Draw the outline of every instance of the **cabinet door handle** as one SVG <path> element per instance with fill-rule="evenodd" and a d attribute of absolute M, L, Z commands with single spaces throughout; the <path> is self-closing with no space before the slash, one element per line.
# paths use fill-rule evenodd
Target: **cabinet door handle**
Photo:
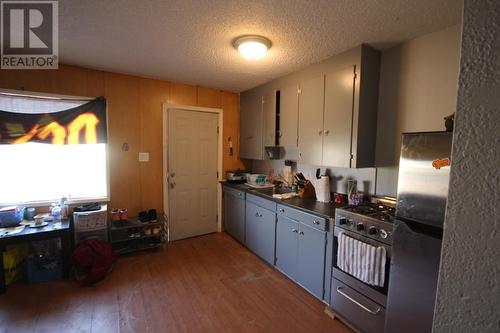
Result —
<path fill-rule="evenodd" d="M 320 129 L 318 132 L 319 135 L 322 135 L 323 133 L 322 129 L 321 131 Z"/>
<path fill-rule="evenodd" d="M 313 224 L 318 225 L 320 224 L 320 221 L 315 220 L 314 219 Z"/>
<path fill-rule="evenodd" d="M 299 231 L 296 229 L 292 229 L 292 232 L 297 233 Z"/>
<path fill-rule="evenodd" d="M 286 211 L 282 208 L 280 208 L 279 211 L 280 212 L 284 213 Z"/>
<path fill-rule="evenodd" d="M 304 235 L 304 232 L 303 231 L 299 231 L 299 235 Z"/>
<path fill-rule="evenodd" d="M 326 135 L 330 134 L 329 133 L 329 130 L 325 130 L 324 133 Z"/>
<path fill-rule="evenodd" d="M 257 217 L 262 217 L 262 214 L 258 212 L 254 215 Z"/>

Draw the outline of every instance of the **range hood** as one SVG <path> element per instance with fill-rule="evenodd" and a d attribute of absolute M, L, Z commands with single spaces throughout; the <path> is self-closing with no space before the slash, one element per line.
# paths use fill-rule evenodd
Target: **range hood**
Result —
<path fill-rule="evenodd" d="M 267 146 L 266 145 L 265 150 L 269 159 L 274 160 L 278 160 L 283 158 L 284 154 L 284 148 L 281 146 Z"/>

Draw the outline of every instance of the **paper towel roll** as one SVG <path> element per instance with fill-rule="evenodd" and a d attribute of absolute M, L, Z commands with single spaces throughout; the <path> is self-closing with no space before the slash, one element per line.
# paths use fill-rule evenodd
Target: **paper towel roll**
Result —
<path fill-rule="evenodd" d="M 330 195 L 330 191 L 329 176 L 321 176 L 321 178 L 319 179 L 314 179 L 313 178 L 312 183 L 315 189 L 317 201 L 322 202 L 330 202 L 331 199 Z"/>

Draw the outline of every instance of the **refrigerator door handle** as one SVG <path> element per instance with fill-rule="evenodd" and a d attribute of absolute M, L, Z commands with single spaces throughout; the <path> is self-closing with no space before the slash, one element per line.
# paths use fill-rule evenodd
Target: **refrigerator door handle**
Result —
<path fill-rule="evenodd" d="M 373 310 L 362 304 L 358 301 L 344 292 L 342 291 L 342 287 L 340 286 L 336 289 L 338 293 L 346 298 L 355 304 L 359 307 L 368 312 L 374 315 L 377 315 L 381 310 L 380 306 L 379 308 L 378 306 L 377 309 Z"/>
<path fill-rule="evenodd" d="M 421 224 L 411 221 L 400 219 L 396 219 L 402 222 L 411 232 L 420 234 L 428 236 L 433 238 L 442 239 L 442 235 L 443 233 L 442 229 L 440 229 L 433 227 Z"/>

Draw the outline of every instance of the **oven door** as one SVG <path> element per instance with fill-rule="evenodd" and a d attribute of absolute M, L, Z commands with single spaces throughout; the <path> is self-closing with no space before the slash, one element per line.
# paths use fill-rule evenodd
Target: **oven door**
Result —
<path fill-rule="evenodd" d="M 392 250 L 391 246 L 382 243 L 363 236 L 350 231 L 335 227 L 334 230 L 333 253 L 333 267 L 332 274 L 334 278 L 342 282 L 350 287 L 381 305 L 385 307 L 387 300 L 388 289 Z M 386 252 L 385 279 L 383 287 L 380 287 L 367 284 L 340 269 L 337 264 L 338 239 L 338 235 L 341 230 L 348 236 L 363 242 L 377 247 L 381 246 L 385 248 Z M 332 292 L 336 292 L 335 291 L 332 286 Z"/>
<path fill-rule="evenodd" d="M 360 331 L 370 333 L 381 333 L 384 331 L 385 319 L 385 310 L 387 298 L 389 275 L 389 270 L 392 254 L 392 250 L 390 246 L 384 244 L 350 231 L 335 227 L 334 230 L 333 255 L 333 264 L 330 305 L 338 315 L 349 322 Z M 378 287 L 367 284 L 359 280 L 353 276 L 339 269 L 337 265 L 338 235 L 340 231 L 351 237 L 374 246 L 383 246 L 386 250 L 386 262 L 384 287 Z"/>

